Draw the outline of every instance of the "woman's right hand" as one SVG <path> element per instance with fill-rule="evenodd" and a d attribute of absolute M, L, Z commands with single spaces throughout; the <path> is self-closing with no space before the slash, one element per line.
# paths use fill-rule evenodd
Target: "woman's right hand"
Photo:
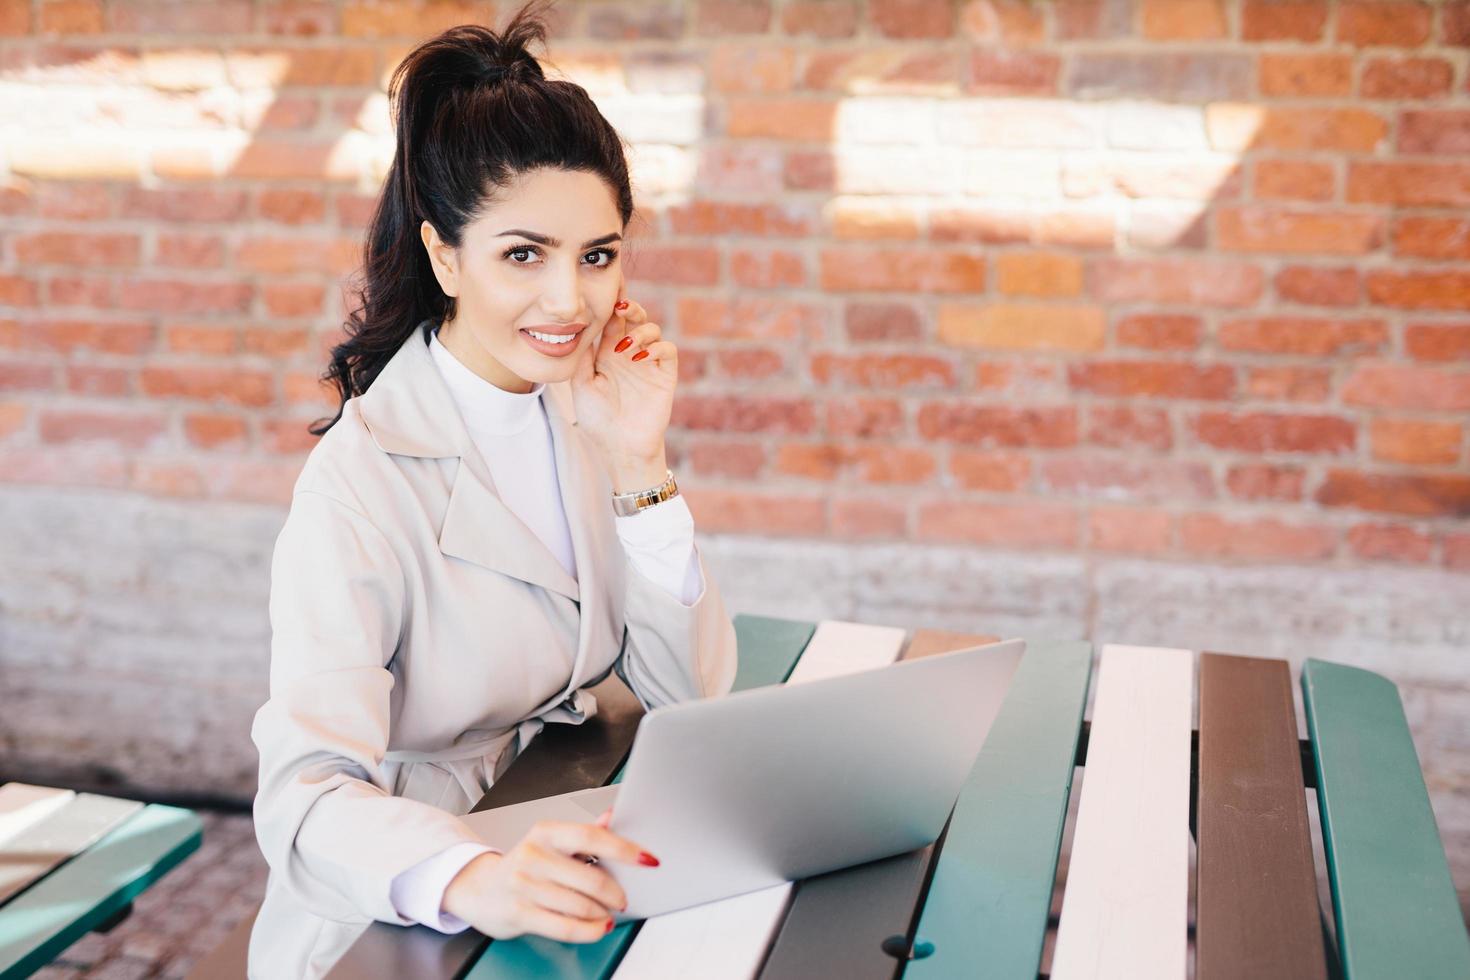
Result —
<path fill-rule="evenodd" d="M 451 881 L 443 896 L 443 909 L 492 939 L 510 939 L 529 932 L 559 941 L 587 943 L 601 940 L 613 927 L 612 912 L 626 909 L 626 894 L 608 872 L 600 866 L 586 863 L 579 855 L 595 856 L 601 863 L 611 859 L 655 867 L 658 861 L 636 844 L 617 836 L 605 827 L 610 813 L 605 813 L 593 824 L 558 821 L 539 821 L 511 850 L 503 854 L 485 853 L 469 862 Z"/>

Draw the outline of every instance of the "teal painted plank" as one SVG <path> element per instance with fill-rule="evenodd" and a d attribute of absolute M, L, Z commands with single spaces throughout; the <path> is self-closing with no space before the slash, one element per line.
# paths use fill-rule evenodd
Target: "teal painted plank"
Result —
<path fill-rule="evenodd" d="M 1395 685 L 1377 673 L 1309 658 L 1304 664 L 1301 679 L 1309 730 L 1314 749 L 1323 838 L 1334 903 L 1340 956 L 1346 980 L 1396 980 L 1402 978 L 1460 980 L 1470 976 L 1470 944 L 1402 704 Z"/>
<path fill-rule="evenodd" d="M 910 961 L 902 975 L 908 980 L 1001 978 L 1035 980 L 1039 969 L 1092 664 L 1092 646 L 1085 641 L 1029 643 L 1007 697 L 951 816 L 916 929 L 915 952 L 933 947 L 928 956 Z"/>
<path fill-rule="evenodd" d="M 0 980 L 26 977 L 54 959 L 71 944 L 124 907 L 152 883 L 198 848 L 202 835 L 200 819 L 190 810 L 151 804 L 102 839 L 15 898 L 0 911 Z"/>
<path fill-rule="evenodd" d="M 533 936 L 491 943 L 467 975 L 465 980 L 506 980 L 554 976 L 566 980 L 601 980 L 610 976 L 633 940 L 641 922 L 622 923 L 598 943 L 570 944 Z M 733 690 L 743 690 L 785 682 L 817 628 L 816 624 L 742 614 L 734 617 L 739 662 Z M 621 768 L 611 782 L 621 782 Z"/>

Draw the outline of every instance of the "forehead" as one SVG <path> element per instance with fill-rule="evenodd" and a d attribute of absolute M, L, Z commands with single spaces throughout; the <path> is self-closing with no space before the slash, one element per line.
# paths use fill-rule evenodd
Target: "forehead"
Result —
<path fill-rule="evenodd" d="M 498 188 L 475 221 L 476 231 L 488 236 L 494 236 L 509 228 L 525 229 L 561 239 L 565 243 L 575 244 L 621 230 L 621 223 L 613 194 L 602 178 L 590 173 L 557 169 L 542 169 L 519 175 L 508 187 Z"/>

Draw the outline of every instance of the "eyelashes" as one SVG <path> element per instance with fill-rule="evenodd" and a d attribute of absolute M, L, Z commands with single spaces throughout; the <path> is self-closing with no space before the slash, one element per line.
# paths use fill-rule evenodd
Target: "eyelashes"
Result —
<path fill-rule="evenodd" d="M 587 252 L 586 255 L 602 254 L 607 256 L 607 262 L 588 265 L 592 268 L 606 268 L 612 265 L 618 255 L 618 250 L 606 248 L 600 248 Z M 509 259 L 512 255 L 525 252 L 529 253 L 542 254 L 542 250 L 536 246 L 514 246 L 505 250 L 502 254 L 502 259 Z M 512 260 L 512 264 L 523 265 L 529 265 L 533 263 Z"/>

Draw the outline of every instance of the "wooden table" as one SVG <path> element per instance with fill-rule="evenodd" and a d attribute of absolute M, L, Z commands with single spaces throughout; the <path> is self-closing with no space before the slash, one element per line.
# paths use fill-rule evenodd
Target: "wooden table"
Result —
<path fill-rule="evenodd" d="M 0 980 L 16 980 L 40 969 L 90 930 L 106 931 L 126 917 L 136 896 L 198 848 L 203 834 L 199 817 L 190 810 L 90 794 L 10 783 L 0 786 Z"/>
<path fill-rule="evenodd" d="M 1198 836 L 1195 975 L 1206 980 L 1230 977 L 1470 978 L 1470 945 L 1397 691 L 1378 674 L 1317 660 L 1306 660 L 1300 679 L 1310 738 L 1299 740 L 1288 665 L 1283 661 L 1185 650 L 1108 645 L 1101 650 L 1090 721 L 1083 721 L 1095 659 L 1089 643 L 1032 641 L 1013 680 L 1006 701 L 938 842 L 918 851 L 616 928 L 597 944 L 565 944 L 534 937 L 492 942 L 472 931 L 448 938 L 423 927 L 371 926 L 330 972 L 330 978 L 647 978 L 972 977 L 1037 978 L 1041 965 L 1074 770 L 1085 766 L 1050 977 L 1173 978 L 1187 975 L 1191 836 Z M 740 615 L 738 688 L 802 681 L 979 643 L 984 637 L 827 621 L 817 624 Z M 483 809 L 616 781 L 642 710 L 615 679 L 598 689 L 599 715 L 580 726 L 547 726 L 475 808 Z M 1318 804 L 1333 899 L 1332 917 L 1319 910 L 1308 810 Z"/>

